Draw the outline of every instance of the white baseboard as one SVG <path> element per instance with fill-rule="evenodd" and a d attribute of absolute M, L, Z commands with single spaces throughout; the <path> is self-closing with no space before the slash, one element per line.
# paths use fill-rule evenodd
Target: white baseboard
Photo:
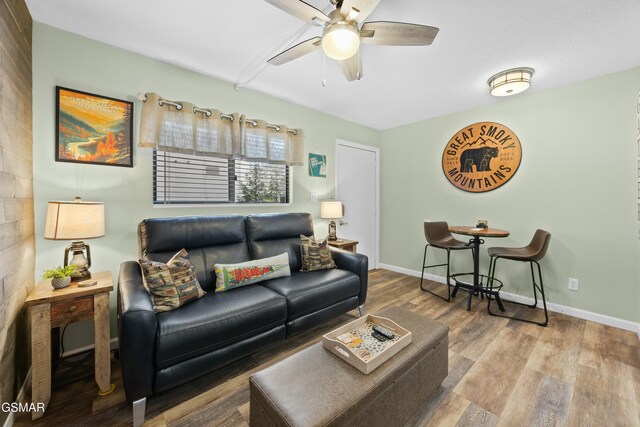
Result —
<path fill-rule="evenodd" d="M 30 367 L 26 375 L 22 385 L 20 389 L 16 398 L 16 402 L 23 403 L 26 401 L 26 391 L 27 387 L 31 382 L 31 375 L 32 371 Z M 2 427 L 13 427 L 15 420 L 13 412 L 9 412 L 9 414 Z"/>
<path fill-rule="evenodd" d="M 387 264 L 379 263 L 378 268 L 392 271 L 415 277 L 421 277 L 421 272 L 405 268 Z M 425 279 L 441 283 L 446 283 L 446 278 L 444 277 L 425 273 L 424 275 Z"/>
<path fill-rule="evenodd" d="M 71 356 L 94 349 L 94 344 L 84 346 L 80 347 L 67 351 L 66 350 L 62 357 L 67 357 Z M 117 336 L 116 338 L 112 338 L 110 341 L 110 350 L 114 350 L 118 348 L 118 341 Z"/>
<path fill-rule="evenodd" d="M 610 326 L 631 331 L 636 333 L 640 340 L 640 323 L 634 322 L 584 310 L 554 303 L 547 301 L 547 307 L 548 311 L 556 312 Z M 379 263 L 379 268 L 385 269 L 411 276 L 417 277 L 421 277 L 421 272 L 387 264 Z M 500 292 L 508 300 L 529 304 L 534 302 L 534 298 L 506 292 Z M 428 274 L 425 274 L 425 278 L 429 280 L 441 283 L 446 283 L 445 277 Z M 538 307 L 542 308 L 542 302 L 538 300 Z"/>

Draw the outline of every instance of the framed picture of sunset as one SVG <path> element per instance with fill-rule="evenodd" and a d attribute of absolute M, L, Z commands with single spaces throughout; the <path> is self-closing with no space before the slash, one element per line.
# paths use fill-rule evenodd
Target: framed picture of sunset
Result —
<path fill-rule="evenodd" d="M 128 167 L 133 167 L 133 103 L 128 101 L 116 99 L 62 87 L 56 85 L 56 144 L 55 151 L 56 161 Z"/>

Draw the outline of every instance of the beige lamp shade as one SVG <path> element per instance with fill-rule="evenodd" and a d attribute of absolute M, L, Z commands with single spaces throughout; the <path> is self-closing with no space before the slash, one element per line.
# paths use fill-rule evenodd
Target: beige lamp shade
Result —
<path fill-rule="evenodd" d="M 105 226 L 104 203 L 100 202 L 88 202 L 76 197 L 76 201 L 49 201 L 48 204 L 44 235 L 45 239 L 60 240 L 81 240 L 101 237 L 105 235 Z"/>
<path fill-rule="evenodd" d="M 321 218 L 328 219 L 333 219 L 342 218 L 343 216 L 342 202 L 338 201 L 335 201 L 327 201 L 321 202 Z"/>

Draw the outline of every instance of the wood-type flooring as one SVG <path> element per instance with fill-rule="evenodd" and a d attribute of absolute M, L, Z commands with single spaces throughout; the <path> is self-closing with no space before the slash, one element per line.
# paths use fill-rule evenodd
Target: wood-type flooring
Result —
<path fill-rule="evenodd" d="M 466 311 L 466 292 L 461 292 L 451 304 L 419 290 L 419 279 L 379 268 L 370 272 L 370 284 L 366 310 L 371 314 L 391 305 L 403 307 L 449 325 L 449 374 L 434 396 L 413 419 L 411 426 L 640 426 L 640 341 L 635 333 L 560 314 L 550 313 L 549 326 L 545 328 L 508 319 L 490 316 L 486 313 L 486 301 L 475 297 L 471 312 Z M 249 402 L 248 379 L 250 375 L 318 341 L 323 334 L 351 320 L 358 314 L 356 310 L 326 324 L 187 384 L 148 399 L 145 426 L 248 426 Z M 125 400 L 118 361 L 112 358 L 112 381 L 118 386 L 114 394 L 98 398 L 96 385 L 90 377 L 54 390 L 45 417 L 32 423 L 28 414 L 16 416 L 16 426 L 124 426 L 131 425 L 131 407 Z M 445 293 L 445 285 L 428 281 L 428 288 Z M 524 308 L 517 312 L 540 317 L 543 312 Z"/>

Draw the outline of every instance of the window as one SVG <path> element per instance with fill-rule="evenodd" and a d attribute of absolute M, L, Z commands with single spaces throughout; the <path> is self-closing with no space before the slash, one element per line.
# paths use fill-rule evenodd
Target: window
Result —
<path fill-rule="evenodd" d="M 290 175 L 289 166 L 218 157 L 201 156 L 154 150 L 153 163 L 153 182 L 154 186 L 153 203 L 157 205 L 186 204 L 247 203 L 290 203 Z"/>

